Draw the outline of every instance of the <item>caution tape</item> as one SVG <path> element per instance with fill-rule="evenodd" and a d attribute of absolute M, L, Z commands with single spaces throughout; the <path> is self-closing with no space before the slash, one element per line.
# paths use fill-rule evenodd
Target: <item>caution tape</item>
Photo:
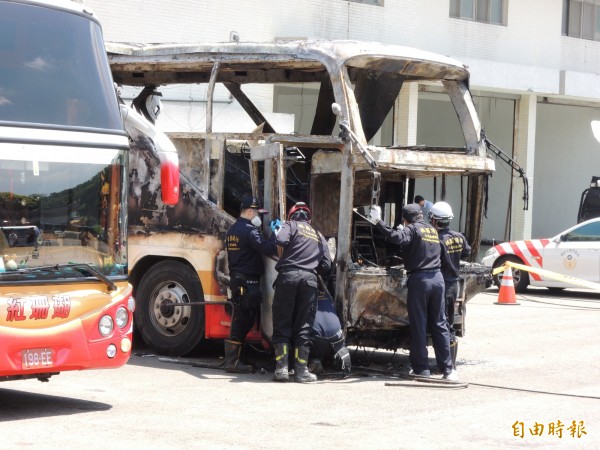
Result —
<path fill-rule="evenodd" d="M 600 291 L 600 283 L 592 282 L 568 275 L 561 274 L 543 269 L 533 267 L 515 263 L 507 260 L 503 265 L 493 270 L 491 274 L 495 275 L 506 270 L 507 267 L 511 267 L 517 269 L 537 274 L 541 276 L 549 278 L 566 283 L 579 286 L 590 289 Z"/>

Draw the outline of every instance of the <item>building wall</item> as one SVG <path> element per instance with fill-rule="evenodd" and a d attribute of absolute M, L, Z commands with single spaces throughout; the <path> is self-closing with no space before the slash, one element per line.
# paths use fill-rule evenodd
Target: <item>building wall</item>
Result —
<path fill-rule="evenodd" d="M 495 97 L 498 101 L 481 102 L 478 106 L 488 137 L 508 154 L 512 154 L 513 111 L 521 94 L 537 94 L 540 102 L 536 125 L 534 174 L 535 186 L 531 193 L 532 223 L 513 217 L 511 234 L 507 235 L 506 218 L 511 175 L 501 161 L 497 163 L 498 172 L 491 178 L 488 217 L 484 224 L 484 237 L 492 239 L 518 238 L 529 233 L 534 237 L 544 237 L 574 224 L 579 196 L 592 174 L 600 146 L 591 136 L 589 121 L 600 117 L 600 42 L 561 36 L 563 0 L 508 0 L 507 26 L 486 24 L 449 17 L 449 0 L 385 0 L 383 7 L 339 0 L 300 0 L 281 2 L 274 8 L 274 0 L 176 0 L 85 0 L 86 4 L 94 9 L 102 22 L 106 40 L 152 42 L 229 41 L 231 31 L 238 31 L 241 41 L 266 41 L 278 37 L 370 40 L 415 47 L 454 57 L 467 65 L 471 72 L 471 88 L 485 97 Z M 513 203 L 523 195 L 521 179 L 513 179 Z M 580 161 L 591 161 L 583 175 L 573 155 Z M 563 202 L 559 213 L 548 206 L 555 205 L 558 199 Z M 572 104 L 568 106 L 552 105 L 552 99 Z M 419 130 L 420 136 L 426 136 L 427 130 Z M 523 226 L 532 227 L 524 232 Z"/>
<path fill-rule="evenodd" d="M 535 183 L 536 193 L 533 215 L 533 236 L 552 237 L 575 223 L 582 191 L 588 187 L 592 176 L 600 176 L 600 145 L 593 137 L 590 122 L 599 118 L 598 108 L 552 105 L 541 103 L 538 106 L 538 121 L 536 135 Z M 576 140 L 571 134 L 572 130 L 581 130 Z"/>
<path fill-rule="evenodd" d="M 264 41 L 279 37 L 292 37 L 371 40 L 394 44 L 412 46 L 469 61 L 513 65 L 596 74 L 600 72 L 600 42 L 591 41 L 561 36 L 562 0 L 508 0 L 507 26 L 487 24 L 449 17 L 449 0 L 386 0 L 383 7 L 340 0 L 297 0 L 285 3 L 285 7 L 273 8 L 273 0 L 257 0 L 250 2 L 243 0 L 180 0 L 176 1 L 160 0 L 86 0 L 85 3 L 93 8 L 102 22 L 106 40 L 148 42 L 228 41 L 232 30 L 238 31 L 242 41 Z M 497 83 L 494 88 L 503 88 L 502 83 Z M 473 74 L 483 82 L 485 77 Z"/>

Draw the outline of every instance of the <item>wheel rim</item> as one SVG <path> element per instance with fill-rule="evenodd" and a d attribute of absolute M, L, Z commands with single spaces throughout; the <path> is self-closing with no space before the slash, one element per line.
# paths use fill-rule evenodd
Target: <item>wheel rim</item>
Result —
<path fill-rule="evenodd" d="M 520 284 L 522 274 L 521 270 L 513 268 L 511 272 L 512 272 L 513 283 L 515 287 Z M 504 273 L 505 272 L 501 272 L 496 275 L 497 279 L 497 283 L 498 287 L 500 287 L 502 283 L 502 277 Z"/>
<path fill-rule="evenodd" d="M 163 335 L 168 337 L 177 336 L 185 330 L 189 323 L 191 315 L 191 307 L 177 307 L 172 305 L 179 304 L 190 303 L 188 292 L 179 284 L 172 281 L 160 283 L 152 293 L 150 304 L 151 307 L 150 316 L 154 328 Z"/>
<path fill-rule="evenodd" d="M 521 271 L 517 269 L 513 269 L 512 273 L 513 281 L 514 285 L 516 286 L 520 283 L 521 277 Z"/>

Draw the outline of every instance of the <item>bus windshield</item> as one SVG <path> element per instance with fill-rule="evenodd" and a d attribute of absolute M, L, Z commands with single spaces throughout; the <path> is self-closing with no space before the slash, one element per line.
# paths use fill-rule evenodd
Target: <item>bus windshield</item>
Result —
<path fill-rule="evenodd" d="M 87 127 L 122 130 L 121 118 L 115 105 L 116 96 L 106 61 L 100 25 L 89 17 L 73 13 L 30 5 L 0 1 L 3 10 L 0 19 L 0 122 L 24 122 L 74 127 Z"/>
<path fill-rule="evenodd" d="M 126 203 L 122 190 L 126 152 L 122 150 L 92 149 L 73 147 L 23 146 L 19 144 L 3 144 L 0 148 L 0 220 L 1 224 L 0 243 L 0 283 L 7 281 L 33 281 L 91 276 L 89 272 L 77 270 L 36 270 L 42 267 L 47 268 L 76 264 L 86 264 L 109 276 L 122 276 L 127 274 L 125 235 L 125 210 L 120 206 Z"/>

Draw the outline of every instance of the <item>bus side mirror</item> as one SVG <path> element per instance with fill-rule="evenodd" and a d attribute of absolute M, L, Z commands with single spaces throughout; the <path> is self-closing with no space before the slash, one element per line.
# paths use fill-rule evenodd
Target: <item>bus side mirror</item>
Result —
<path fill-rule="evenodd" d="M 159 152 L 160 160 L 161 195 L 163 203 L 170 205 L 176 205 L 179 200 L 179 193 L 180 175 L 178 157 L 177 153 L 167 152 Z"/>

